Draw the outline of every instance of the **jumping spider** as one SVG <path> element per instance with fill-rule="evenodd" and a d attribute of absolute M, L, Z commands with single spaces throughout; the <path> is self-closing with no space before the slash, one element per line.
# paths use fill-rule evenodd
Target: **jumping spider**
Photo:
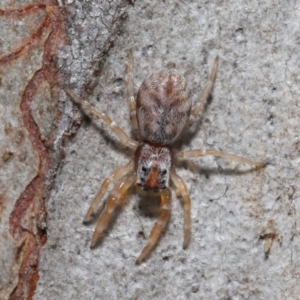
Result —
<path fill-rule="evenodd" d="M 163 229 L 169 219 L 171 195 L 170 186 L 170 178 L 183 199 L 184 217 L 184 235 L 183 248 L 187 247 L 190 235 L 191 221 L 191 202 L 187 187 L 183 179 L 175 172 L 174 158 L 185 159 L 208 155 L 230 159 L 242 163 L 253 165 L 257 168 L 263 167 L 265 163 L 252 161 L 244 158 L 212 149 L 200 150 L 189 150 L 177 152 L 172 152 L 172 144 L 179 139 L 183 132 L 193 124 L 212 90 L 218 65 L 218 57 L 216 58 L 208 81 L 205 86 L 203 95 L 193 109 L 184 78 L 171 66 L 154 73 L 144 80 L 138 91 L 136 100 L 134 96 L 133 77 L 133 54 L 130 50 L 128 66 L 128 93 L 131 124 L 134 132 L 138 132 L 139 141 L 132 140 L 120 127 L 105 114 L 96 110 L 87 102 L 83 100 L 66 88 L 65 91 L 74 101 L 82 106 L 85 111 L 105 122 L 119 138 L 124 145 L 135 151 L 134 159 L 124 166 L 117 168 L 103 182 L 85 217 L 84 222 L 88 221 L 106 192 L 110 183 L 117 182 L 109 196 L 104 210 L 99 218 L 92 238 L 91 247 L 94 247 L 99 237 L 106 227 L 115 208 L 120 205 L 123 197 L 127 190 L 134 184 L 140 192 L 155 194 L 160 196 L 161 213 L 149 237 L 148 242 L 135 263 L 141 263 L 157 243 Z"/>

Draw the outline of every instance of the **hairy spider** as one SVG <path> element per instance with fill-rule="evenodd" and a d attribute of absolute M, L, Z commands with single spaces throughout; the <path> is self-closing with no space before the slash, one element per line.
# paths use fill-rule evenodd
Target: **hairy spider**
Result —
<path fill-rule="evenodd" d="M 193 109 L 184 78 L 171 66 L 154 73 L 144 80 L 138 91 L 136 100 L 134 96 L 133 77 L 133 54 L 130 50 L 127 74 L 131 124 L 134 132 L 138 134 L 139 142 L 133 140 L 105 114 L 96 110 L 87 102 L 83 100 L 66 88 L 66 93 L 88 113 L 105 122 L 119 138 L 123 144 L 135 151 L 134 159 L 124 166 L 117 168 L 103 182 L 85 217 L 84 222 L 88 221 L 106 192 L 110 183 L 118 181 L 109 196 L 105 207 L 98 221 L 92 238 L 91 247 L 94 247 L 99 237 L 106 227 L 115 208 L 121 204 L 123 196 L 134 183 L 138 191 L 159 195 L 161 211 L 160 215 L 151 232 L 146 245 L 137 260 L 137 264 L 141 263 L 157 243 L 163 229 L 169 219 L 171 195 L 170 188 L 170 178 L 183 199 L 184 217 L 184 235 L 183 248 L 187 247 L 190 235 L 191 223 L 191 202 L 187 187 L 183 179 L 175 173 L 174 158 L 185 159 L 208 155 L 230 159 L 242 163 L 253 165 L 257 168 L 263 167 L 265 163 L 252 161 L 235 155 L 229 154 L 212 149 L 200 150 L 188 150 L 175 153 L 171 149 L 172 144 L 179 139 L 183 132 L 193 124 L 210 93 L 214 82 L 218 65 L 218 56 L 215 60 L 209 79 L 205 86 L 203 95 Z"/>

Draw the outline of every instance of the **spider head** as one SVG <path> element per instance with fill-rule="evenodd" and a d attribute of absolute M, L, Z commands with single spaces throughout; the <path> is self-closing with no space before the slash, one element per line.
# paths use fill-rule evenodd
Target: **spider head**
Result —
<path fill-rule="evenodd" d="M 146 143 L 141 143 L 139 147 L 137 148 L 135 158 L 135 167 L 137 175 L 136 185 L 142 189 L 143 191 L 147 191 L 157 193 L 164 189 L 169 187 L 170 171 L 172 163 L 172 154 L 169 148 L 165 146 L 159 146 Z"/>

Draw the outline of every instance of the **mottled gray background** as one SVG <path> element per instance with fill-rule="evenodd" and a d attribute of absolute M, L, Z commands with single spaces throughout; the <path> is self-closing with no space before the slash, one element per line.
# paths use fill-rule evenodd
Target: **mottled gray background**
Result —
<path fill-rule="evenodd" d="M 87 226 L 82 224 L 82 220 L 102 181 L 111 171 L 133 157 L 130 150 L 122 148 L 118 140 L 103 123 L 82 119 L 77 107 L 63 94 L 61 100 L 63 113 L 76 124 L 82 122 L 80 127 L 65 144 L 65 157 L 59 169 L 51 195 L 47 200 L 48 214 L 48 240 L 40 259 L 40 278 L 34 299 L 285 299 L 300 299 L 299 196 L 299 123 L 300 103 L 299 75 L 300 5 L 298 1 L 148 1 L 137 1 L 133 4 L 128 1 L 68 1 L 61 4 L 66 10 L 69 45 L 59 51 L 58 66 L 61 71 L 61 81 L 115 120 L 127 133 L 131 133 L 126 88 L 126 67 L 128 51 L 132 48 L 134 52 L 134 78 L 136 91 L 146 76 L 170 62 L 176 63 L 178 69 L 187 79 L 194 103 L 199 98 L 212 66 L 214 58 L 219 54 L 220 62 L 212 98 L 202 115 L 195 134 L 185 137 L 182 147 L 188 149 L 210 147 L 257 160 L 268 161 L 269 165 L 263 170 L 256 171 L 244 165 L 238 166 L 233 162 L 210 157 L 200 158 L 180 165 L 178 172 L 187 182 L 192 201 L 192 233 L 189 247 L 183 251 L 183 211 L 174 190 L 170 221 L 157 247 L 143 264 L 136 266 L 135 261 L 144 246 L 156 218 L 147 213 L 147 202 L 132 190 L 127 203 L 114 220 L 101 244 L 92 251 L 89 247 L 95 222 Z"/>

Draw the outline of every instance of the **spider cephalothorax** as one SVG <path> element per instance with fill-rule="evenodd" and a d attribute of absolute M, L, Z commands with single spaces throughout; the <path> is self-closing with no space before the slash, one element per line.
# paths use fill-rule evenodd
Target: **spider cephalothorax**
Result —
<path fill-rule="evenodd" d="M 128 69 L 128 92 L 130 108 L 130 117 L 133 131 L 138 133 L 139 142 L 131 139 L 107 115 L 94 109 L 90 104 L 72 93 L 68 88 L 64 90 L 89 113 L 104 121 L 120 139 L 123 144 L 135 151 L 135 158 L 126 165 L 116 169 L 103 182 L 84 219 L 87 222 L 105 194 L 110 183 L 117 182 L 109 196 L 104 210 L 98 220 L 92 239 L 91 247 L 94 246 L 107 225 L 115 208 L 121 204 L 125 193 L 133 184 L 146 193 L 153 193 L 160 196 L 161 213 L 150 235 L 147 243 L 136 262 L 140 264 L 156 244 L 164 227 L 169 219 L 171 195 L 170 188 L 170 178 L 182 197 L 184 213 L 184 236 L 183 247 L 186 248 L 189 240 L 191 224 L 191 218 L 190 214 L 191 206 L 190 197 L 184 180 L 176 173 L 173 158 L 176 154 L 177 159 L 187 159 L 207 155 L 221 157 L 256 166 L 258 168 L 264 167 L 264 163 L 252 161 L 241 157 L 211 149 L 202 150 L 200 149 L 183 151 L 173 154 L 171 150 L 172 144 L 179 139 L 182 134 L 195 120 L 211 91 L 214 82 L 218 64 L 218 58 L 215 59 L 213 68 L 202 97 L 191 111 L 191 102 L 184 78 L 173 68 L 166 68 L 149 76 L 142 84 L 138 92 L 136 101 L 134 95 L 132 65 L 133 61 L 133 55 L 130 51 Z"/>
<path fill-rule="evenodd" d="M 139 186 L 145 191 L 160 192 L 161 190 L 169 187 L 170 172 L 172 164 L 172 154 L 170 150 L 167 146 L 162 146 L 152 145 L 148 143 L 141 143 L 136 151 L 135 160 L 135 168 L 137 176 L 136 183 Z"/>

